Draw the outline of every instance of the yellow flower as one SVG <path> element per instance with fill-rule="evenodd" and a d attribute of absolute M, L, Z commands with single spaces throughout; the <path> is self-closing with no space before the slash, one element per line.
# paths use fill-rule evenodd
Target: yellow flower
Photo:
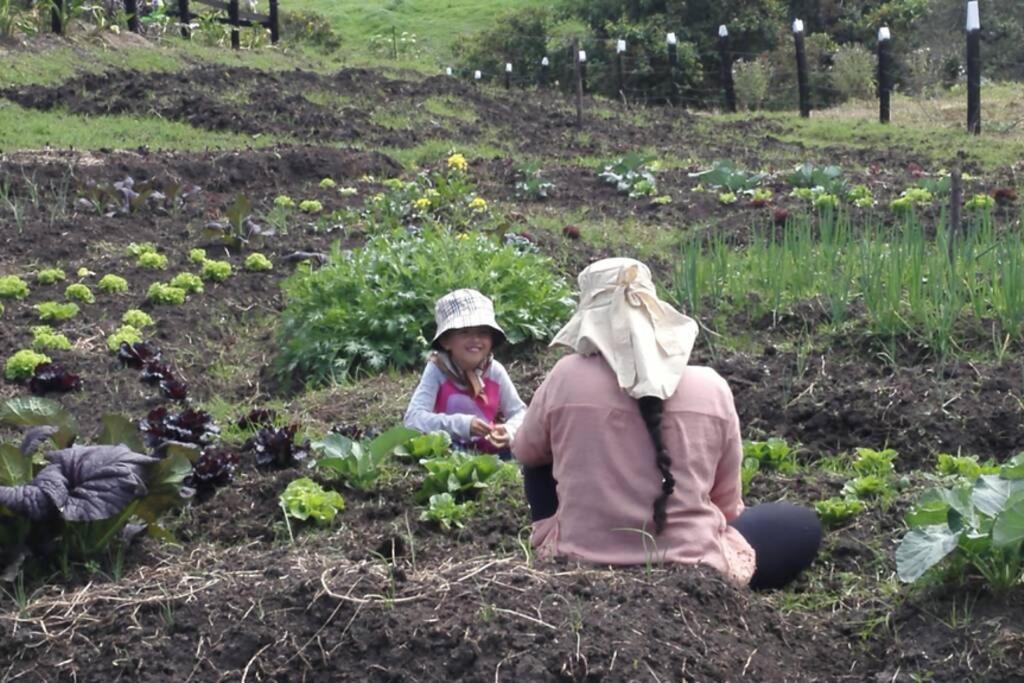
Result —
<path fill-rule="evenodd" d="M 447 161 L 447 165 L 449 169 L 452 169 L 457 171 L 464 172 L 468 170 L 468 164 L 464 156 L 458 152 L 450 156 Z"/>
<path fill-rule="evenodd" d="M 378 193 L 372 197 L 372 201 L 376 203 L 382 203 L 385 201 L 386 197 L 383 193 Z"/>
<path fill-rule="evenodd" d="M 474 212 L 481 213 L 487 210 L 487 201 L 480 197 L 475 197 L 469 204 L 470 209 Z"/>
<path fill-rule="evenodd" d="M 469 239 L 469 235 L 466 233 L 458 233 L 456 237 L 460 240 L 465 240 Z"/>
<path fill-rule="evenodd" d="M 428 210 L 431 206 L 432 203 L 430 199 L 425 197 L 422 197 L 415 200 L 414 205 L 417 210 L 422 211 Z"/>

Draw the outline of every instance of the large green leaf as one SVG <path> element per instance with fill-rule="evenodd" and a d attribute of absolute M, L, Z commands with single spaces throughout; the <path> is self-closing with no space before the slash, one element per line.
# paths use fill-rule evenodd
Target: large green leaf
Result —
<path fill-rule="evenodd" d="M 143 454 L 146 450 L 137 426 L 125 417 L 118 414 L 109 414 L 102 417 L 103 428 L 99 437 L 98 443 L 114 445 L 123 444 L 134 452 Z"/>
<path fill-rule="evenodd" d="M 164 512 L 180 503 L 182 483 L 185 478 L 192 470 L 192 464 L 187 456 L 177 453 L 167 457 L 152 466 L 147 484 L 149 488 L 148 494 L 140 501 L 135 513 L 150 524 L 155 523 Z"/>
<path fill-rule="evenodd" d="M 946 523 L 950 507 L 941 489 L 934 488 L 926 491 L 907 514 L 905 520 L 908 526 L 913 528 Z"/>
<path fill-rule="evenodd" d="M 354 442 L 350 439 L 342 435 L 333 432 L 328 434 L 322 440 L 312 441 L 311 448 L 315 451 L 322 452 L 325 457 L 330 458 L 342 458 L 348 456 L 352 451 Z"/>
<path fill-rule="evenodd" d="M 419 435 L 418 431 L 409 429 L 400 425 L 392 428 L 376 437 L 368 444 L 367 449 L 373 456 L 375 460 L 379 460 L 389 453 L 395 448 L 400 445 Z"/>
<path fill-rule="evenodd" d="M 8 443 L 0 444 L 0 485 L 7 486 L 15 486 L 27 483 L 32 479 L 32 464 L 31 457 L 23 455 L 18 447 Z"/>
<path fill-rule="evenodd" d="M 997 517 L 1004 508 L 1006 502 L 1019 486 L 1024 486 L 1024 480 L 1020 484 L 997 475 L 981 475 L 975 483 L 971 496 L 973 504 L 982 512 L 991 517 Z"/>
<path fill-rule="evenodd" d="M 1014 480 L 1024 480 L 1024 452 L 1018 454 L 1000 467 L 1000 476 L 1005 479 Z"/>
<path fill-rule="evenodd" d="M 1006 509 L 996 518 L 992 531 L 992 540 L 995 547 L 1004 547 L 1018 545 L 1024 540 L 1024 494 L 1019 494 L 1012 497 L 1007 503 Z"/>
<path fill-rule="evenodd" d="M 15 426 L 30 426 L 49 425 L 63 428 L 77 434 L 77 427 L 73 417 L 57 402 L 49 399 L 33 396 L 15 398 L 0 403 L 0 422 Z"/>
<path fill-rule="evenodd" d="M 956 548 L 961 533 L 954 532 L 944 524 L 911 529 L 903 539 L 896 552 L 897 572 L 900 579 L 905 582 L 914 582 Z"/>

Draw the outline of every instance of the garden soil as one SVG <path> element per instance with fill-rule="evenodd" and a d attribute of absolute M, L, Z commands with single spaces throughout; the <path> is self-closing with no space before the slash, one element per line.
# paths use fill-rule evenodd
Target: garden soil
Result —
<path fill-rule="evenodd" d="M 117 582 L 97 573 L 30 587 L 31 599 L 20 609 L 11 593 L 0 598 L 0 680 L 335 681 L 547 681 L 801 681 L 1018 680 L 1024 661 L 1024 600 L 1019 592 L 998 598 L 973 585 L 951 597 L 931 588 L 844 604 L 806 606 L 812 587 L 800 584 L 785 596 L 753 594 L 699 568 L 638 567 L 613 571 L 535 560 L 528 551 L 528 514 L 519 492 L 506 487 L 487 493 L 465 530 L 446 533 L 418 519 L 411 468 L 371 495 L 345 491 L 348 507 L 339 526 L 321 534 L 284 524 L 276 498 L 296 472 L 261 472 L 244 456 L 235 484 L 183 510 L 168 526 L 180 542 L 173 547 L 147 538 L 132 547 Z M 155 309 L 143 300 L 148 285 L 187 267 L 187 251 L 198 246 L 239 266 L 240 255 L 202 238 L 203 228 L 242 194 L 264 209 L 280 194 L 321 199 L 327 212 L 362 201 L 317 186 L 323 176 L 374 193 L 402 167 L 383 153 L 305 144 L 325 140 L 357 142 L 361 148 L 408 147 L 455 130 L 467 136 L 494 126 L 515 148 L 551 157 L 559 188 L 552 205 L 668 224 L 707 223 L 742 236 L 755 213 L 728 216 L 702 198 L 666 208 L 622 200 L 573 160 L 589 149 L 570 134 L 571 115 L 554 93 L 535 99 L 493 96 L 446 77 L 407 82 L 358 69 L 330 75 L 206 67 L 180 75 L 111 72 L 52 87 L 22 87 L 1 94 L 25 106 L 87 114 L 153 112 L 203 128 L 285 136 L 298 144 L 226 153 L 111 152 L 10 154 L 0 157 L 0 177 L 24 203 L 24 214 L 0 231 L 0 273 L 23 275 L 59 261 L 71 277 L 79 267 L 128 278 L 130 293 L 103 297 L 63 326 L 76 347 L 51 355 L 83 376 L 83 391 L 55 397 L 74 414 L 87 437 L 97 434 L 103 414 L 120 413 L 136 420 L 164 400 L 109 355 L 103 343 L 125 310 L 141 306 L 159 320 L 152 339 L 189 384 L 192 398 L 255 405 L 291 398 L 274 376 L 275 320 L 284 303 L 279 286 L 305 255 L 361 245 L 366 237 L 358 224 L 272 235 L 258 247 L 276 263 L 271 274 L 240 272 L 176 307 Z M 786 342 L 791 331 L 823 320 L 820 304 L 809 302 L 794 320 L 735 320 L 759 340 L 757 353 L 726 353 L 702 344 L 694 359 L 713 366 L 731 383 L 747 438 L 778 436 L 803 444 L 798 456 L 808 461 L 860 446 L 896 448 L 900 471 L 931 466 L 936 451 L 957 449 L 1002 461 L 1024 448 L 1020 395 L 1024 374 L 1018 359 L 952 363 L 939 368 L 908 344 L 895 360 L 852 341 L 796 354 Z M 893 546 L 878 542 L 901 534 L 903 501 L 830 534 L 825 542 L 838 586 L 844 573 L 891 575 Z M 179 207 L 106 215 L 75 202 L 89 183 L 108 184 L 128 178 L 165 188 L 185 184 L 202 188 Z M 436 115 L 436 128 L 395 129 L 373 122 L 376 107 L 408 105 L 434 96 L 470 101 L 477 114 L 474 123 Z M 0 358 L 28 345 L 35 303 L 61 298 L 63 285 L 34 286 L 27 300 L 6 302 L 0 332 Z M 535 228 L 524 209 L 510 229 L 527 231 L 568 277 L 606 251 Z M 841 480 L 775 477 L 756 480 L 747 502 L 788 499 L 806 504 L 839 491 Z M 652 138 L 652 127 L 623 120 L 593 129 L 595 149 L 634 149 Z M 499 159 L 471 159 L 484 196 L 514 203 L 511 165 Z M 526 348 L 508 364 L 527 400 L 556 356 Z M 168 273 L 140 270 L 123 250 L 132 242 L 157 244 L 174 265 Z M 310 419 L 321 425 L 359 422 L 363 402 L 310 405 Z M 319 89 L 344 92 L 353 105 L 320 107 L 300 94 Z M 214 96 L 227 84 L 241 82 L 266 108 Z M 704 143 L 701 151 L 743 162 L 753 153 Z M 774 123 L 736 123 L 771 146 Z M 681 169 L 666 172 L 668 187 L 683 190 L 697 182 Z M 672 278 L 668 256 L 652 261 L 659 281 Z M 396 401 L 376 427 L 399 421 L 401 401 Z M 4 381 L 0 399 L 25 394 L 24 387 Z M 686 115 L 674 114 L 673 130 L 682 131 Z"/>

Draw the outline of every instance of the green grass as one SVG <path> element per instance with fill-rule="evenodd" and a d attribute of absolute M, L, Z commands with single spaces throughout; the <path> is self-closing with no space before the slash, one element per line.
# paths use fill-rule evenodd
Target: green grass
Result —
<path fill-rule="evenodd" d="M 450 139 L 437 139 L 425 142 L 411 148 L 384 148 L 380 151 L 402 164 L 407 170 L 416 170 L 427 164 L 439 162 L 454 152 L 460 152 L 469 160 L 480 158 L 508 157 L 508 152 L 494 145 L 483 143 L 467 143 L 454 141 Z"/>
<path fill-rule="evenodd" d="M 206 131 L 181 123 L 155 118 L 122 115 L 80 116 L 57 111 L 43 112 L 26 109 L 7 100 L 0 100 L 0 151 L 6 152 L 47 147 L 63 149 L 92 150 L 104 148 L 120 149 L 135 148 L 144 145 L 156 150 L 162 149 L 175 150 L 238 149 L 253 146 L 266 146 L 278 142 L 271 136 L 261 136 L 257 139 L 244 135 Z"/>
<path fill-rule="evenodd" d="M 475 123 L 478 119 L 477 115 L 472 106 L 455 98 L 446 96 L 437 96 L 429 98 L 423 102 L 423 109 L 430 114 L 456 119 L 468 123 Z"/>
<path fill-rule="evenodd" d="M 525 7 L 547 5 L 541 0 L 491 0 L 484 2 L 477 0 L 373 0 L 357 3 L 347 3 L 336 0 L 308 0 L 299 7 L 291 6 L 286 9 L 312 10 L 323 14 L 329 18 L 343 40 L 342 51 L 352 59 L 376 59 L 389 56 L 392 26 L 400 34 L 404 31 L 417 36 L 416 49 L 424 62 L 442 63 L 448 59 L 452 45 L 471 34 L 493 25 L 497 19 L 510 11 Z M 378 52 L 371 48 L 371 40 L 376 35 L 384 36 L 386 47 Z"/>

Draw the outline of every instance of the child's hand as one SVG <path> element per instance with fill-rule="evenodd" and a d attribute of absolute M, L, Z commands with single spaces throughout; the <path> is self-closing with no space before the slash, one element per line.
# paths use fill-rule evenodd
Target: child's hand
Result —
<path fill-rule="evenodd" d="M 497 448 L 502 449 L 508 446 L 511 439 L 506 427 L 503 425 L 496 425 L 486 437 L 487 441 Z"/>
<path fill-rule="evenodd" d="M 474 437 L 486 437 L 492 433 L 492 428 L 488 423 L 478 418 L 473 417 L 471 424 L 471 435 Z"/>

